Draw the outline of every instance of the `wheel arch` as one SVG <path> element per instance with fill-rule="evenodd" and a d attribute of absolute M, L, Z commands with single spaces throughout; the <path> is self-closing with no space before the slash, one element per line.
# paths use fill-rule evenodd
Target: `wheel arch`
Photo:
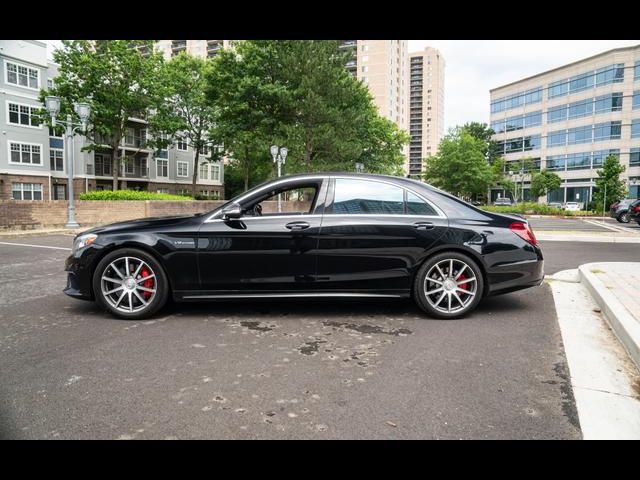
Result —
<path fill-rule="evenodd" d="M 147 254 L 156 260 L 162 269 L 167 279 L 169 295 L 172 293 L 173 289 L 172 280 L 168 274 L 162 258 L 148 245 L 140 242 L 128 240 L 123 242 L 114 242 L 102 248 L 93 260 L 90 271 L 90 293 L 95 299 L 95 293 L 93 287 L 93 279 L 97 267 L 104 257 L 115 251 L 130 248 L 140 250 Z"/>

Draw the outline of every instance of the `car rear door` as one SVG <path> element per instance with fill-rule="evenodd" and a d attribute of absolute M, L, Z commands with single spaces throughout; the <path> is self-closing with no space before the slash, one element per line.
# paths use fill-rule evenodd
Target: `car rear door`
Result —
<path fill-rule="evenodd" d="M 428 249 L 444 234 L 448 227 L 447 218 L 438 208 L 417 193 L 390 182 L 367 177 L 359 178 L 338 176 L 331 179 L 319 237 L 317 277 L 316 288 L 327 291 L 344 290 L 355 292 L 400 293 L 410 289 L 412 277 L 416 267 L 423 260 Z"/>

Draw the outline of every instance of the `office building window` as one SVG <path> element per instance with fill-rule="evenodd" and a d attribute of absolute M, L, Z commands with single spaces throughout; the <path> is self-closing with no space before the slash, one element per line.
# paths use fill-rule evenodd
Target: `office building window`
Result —
<path fill-rule="evenodd" d="M 15 200 L 42 200 L 42 184 L 28 183 L 12 183 L 12 198 Z"/>
<path fill-rule="evenodd" d="M 610 84 L 622 82 L 624 78 L 624 64 L 616 64 L 601 68 L 597 70 L 585 73 L 566 79 L 550 83 L 548 87 L 548 98 L 555 98 L 561 96 L 586 90 L 592 88 Z"/>
<path fill-rule="evenodd" d="M 561 145 L 566 145 L 566 130 L 559 130 L 561 131 L 556 131 L 548 133 L 547 138 L 547 146 L 550 147 Z"/>
<path fill-rule="evenodd" d="M 537 88 L 498 99 L 491 102 L 491 112 L 494 113 L 518 107 L 523 105 L 527 105 L 539 102 L 542 100 L 542 88 Z"/>
<path fill-rule="evenodd" d="M 617 139 L 621 138 L 621 121 L 613 121 L 594 125 L 594 142 L 601 141 Z"/>
<path fill-rule="evenodd" d="M 33 89 L 37 89 L 40 87 L 39 80 L 39 71 L 22 65 L 11 62 L 5 62 L 6 70 L 6 83 L 28 88 Z"/>
<path fill-rule="evenodd" d="M 640 108 L 640 91 L 635 91 L 633 97 L 632 107 L 633 109 L 637 109 Z"/>
<path fill-rule="evenodd" d="M 632 121 L 631 128 L 631 138 L 636 138 L 640 137 L 640 119 L 636 119 Z"/>
<path fill-rule="evenodd" d="M 630 151 L 630 156 L 629 165 L 632 166 L 640 166 L 640 148 L 632 148 Z"/>
<path fill-rule="evenodd" d="M 177 176 L 180 177 L 187 177 L 188 175 L 188 162 L 181 161 L 177 161 Z"/>
<path fill-rule="evenodd" d="M 42 164 L 41 155 L 41 145 L 24 143 L 9 141 L 10 149 L 10 163 L 23 164 L 40 165 Z"/>
<path fill-rule="evenodd" d="M 634 80 L 639 80 L 640 78 L 640 61 L 639 61 L 635 63 L 634 74 Z"/>
<path fill-rule="evenodd" d="M 36 113 L 39 108 L 27 105 L 14 103 L 8 103 L 8 115 L 9 121 L 8 123 L 16 125 L 34 127 L 39 127 L 40 123 Z"/>
<path fill-rule="evenodd" d="M 63 150 L 57 149 L 50 149 L 50 167 L 52 171 L 64 171 L 64 155 Z"/>

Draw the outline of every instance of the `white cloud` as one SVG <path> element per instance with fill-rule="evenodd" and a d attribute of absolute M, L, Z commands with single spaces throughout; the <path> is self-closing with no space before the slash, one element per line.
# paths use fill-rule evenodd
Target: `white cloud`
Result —
<path fill-rule="evenodd" d="M 427 46 L 437 48 L 443 55 L 446 63 L 445 76 L 445 129 L 471 121 L 489 122 L 489 90 L 605 51 L 615 48 L 640 44 L 638 40 L 631 41 L 621 40 L 537 40 L 409 40 L 409 52 L 416 52 Z"/>

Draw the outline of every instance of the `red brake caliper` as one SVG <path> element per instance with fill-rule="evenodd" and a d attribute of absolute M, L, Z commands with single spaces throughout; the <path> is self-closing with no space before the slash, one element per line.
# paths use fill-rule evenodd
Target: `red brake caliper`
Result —
<path fill-rule="evenodd" d="M 468 290 L 469 286 L 468 283 L 463 283 L 465 284 L 459 285 L 459 289 L 460 288 L 464 290 Z M 461 274 L 457 280 L 459 282 L 465 280 L 467 277 L 463 274 Z"/>
<path fill-rule="evenodd" d="M 146 288 L 153 288 L 154 282 L 153 277 L 148 279 L 141 283 Z M 143 267 L 141 270 L 141 276 L 144 278 L 149 277 L 151 273 L 150 272 L 147 268 Z M 153 292 L 145 291 L 143 293 L 143 297 L 147 300 L 151 297 L 152 293 Z"/>

